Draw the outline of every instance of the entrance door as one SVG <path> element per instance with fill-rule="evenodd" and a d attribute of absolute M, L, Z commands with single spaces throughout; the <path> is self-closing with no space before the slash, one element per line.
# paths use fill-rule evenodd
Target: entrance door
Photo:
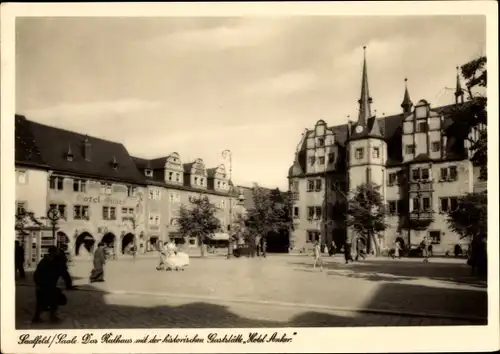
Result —
<path fill-rule="evenodd" d="M 87 232 L 82 232 L 77 238 L 75 242 L 75 254 L 76 256 L 81 255 L 85 253 L 92 254 L 94 250 L 95 243 L 95 239 L 94 238 L 91 234 Z"/>

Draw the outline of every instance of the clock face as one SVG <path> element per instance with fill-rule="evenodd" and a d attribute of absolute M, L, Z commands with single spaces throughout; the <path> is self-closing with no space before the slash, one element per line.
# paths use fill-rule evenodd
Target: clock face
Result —
<path fill-rule="evenodd" d="M 357 126 L 356 128 L 356 132 L 359 133 L 361 133 L 363 131 L 363 127 L 361 126 Z"/>

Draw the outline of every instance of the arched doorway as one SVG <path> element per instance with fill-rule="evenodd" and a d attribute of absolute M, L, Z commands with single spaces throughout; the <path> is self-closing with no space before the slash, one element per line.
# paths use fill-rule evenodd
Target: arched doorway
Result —
<path fill-rule="evenodd" d="M 69 238 L 64 232 L 60 231 L 58 231 L 56 237 L 57 235 L 57 246 L 63 250 L 64 252 L 68 252 L 69 248 L 69 242 L 70 242 Z"/>
<path fill-rule="evenodd" d="M 92 254 L 94 249 L 95 244 L 95 240 L 93 236 L 89 233 L 87 232 L 82 232 L 77 238 L 75 244 L 75 254 L 76 256 L 81 255 L 82 251 L 82 250 L 88 253 Z"/>
<path fill-rule="evenodd" d="M 114 234 L 110 232 L 108 232 L 102 237 L 101 242 L 108 248 L 114 248 L 116 238 Z"/>
<path fill-rule="evenodd" d="M 126 251 L 129 246 L 133 246 L 134 244 L 134 235 L 131 233 L 129 233 L 123 236 L 122 241 L 121 250 L 122 254 L 125 254 Z"/>

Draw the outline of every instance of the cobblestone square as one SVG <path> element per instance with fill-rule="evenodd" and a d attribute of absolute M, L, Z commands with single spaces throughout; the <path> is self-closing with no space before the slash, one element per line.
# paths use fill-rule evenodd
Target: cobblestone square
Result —
<path fill-rule="evenodd" d="M 31 276 L 16 285 L 16 328 L 121 328 L 162 327 L 167 328 L 206 327 L 359 326 L 472 325 L 486 324 L 487 310 L 487 293 L 485 284 L 470 276 L 470 270 L 463 261 L 433 260 L 427 265 L 417 260 L 370 259 L 345 266 L 339 256 L 327 258 L 324 272 L 312 268 L 312 258 L 305 256 L 271 255 L 266 258 L 244 258 L 228 260 L 222 257 L 192 258 L 190 266 L 183 272 L 156 271 L 157 258 L 128 258 L 109 261 L 105 267 L 105 283 L 89 284 L 88 278 L 92 265 L 90 261 L 75 261 L 69 269 L 79 290 L 66 292 L 69 303 L 60 309 L 61 322 L 55 325 L 47 323 L 32 325 L 30 321 L 35 302 Z"/>

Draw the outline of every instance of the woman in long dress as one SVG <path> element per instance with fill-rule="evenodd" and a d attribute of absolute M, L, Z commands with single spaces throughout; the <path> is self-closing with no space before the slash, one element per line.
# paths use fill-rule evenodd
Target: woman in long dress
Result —
<path fill-rule="evenodd" d="M 104 245 L 103 243 L 99 243 L 97 249 L 94 254 L 93 263 L 94 268 L 91 272 L 90 277 L 90 282 L 104 282 L 104 265 L 106 260 L 105 257 Z"/>

